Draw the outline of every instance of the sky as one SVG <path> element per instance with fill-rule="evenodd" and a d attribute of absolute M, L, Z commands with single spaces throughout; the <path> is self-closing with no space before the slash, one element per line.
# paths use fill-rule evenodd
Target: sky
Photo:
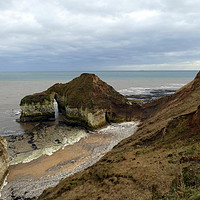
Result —
<path fill-rule="evenodd" d="M 200 0 L 88 0 L 0 0 L 0 71 L 90 71 L 123 70 L 200 70 Z"/>

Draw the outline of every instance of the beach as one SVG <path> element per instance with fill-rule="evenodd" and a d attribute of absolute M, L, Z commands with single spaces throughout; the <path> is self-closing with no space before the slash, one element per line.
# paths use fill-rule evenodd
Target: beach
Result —
<path fill-rule="evenodd" d="M 72 145 L 68 145 L 49 156 L 48 155 L 44 155 L 27 163 L 22 163 L 15 165 L 11 165 L 9 169 L 9 174 L 7 178 L 7 185 L 3 189 L 1 193 L 3 198 L 7 200 L 17 199 L 34 199 L 41 194 L 44 190 L 57 184 L 64 178 L 78 172 L 82 171 L 97 162 L 103 155 L 110 150 L 123 139 L 128 137 L 132 135 L 137 129 L 139 122 L 124 122 L 126 123 L 114 124 L 108 126 L 108 127 L 100 129 L 97 131 L 88 133 L 88 135 Z"/>
<path fill-rule="evenodd" d="M 33 73 L 16 73 L 0 74 L 1 79 L 0 91 L 2 95 L 0 102 L 0 111 L 1 115 L 0 120 L 0 135 L 6 138 L 8 143 L 8 150 L 10 157 L 10 162 L 9 173 L 6 181 L 7 183 L 1 192 L 2 196 L 5 200 L 20 199 L 34 199 L 46 189 L 57 184 L 66 177 L 78 172 L 82 171 L 95 163 L 104 155 L 122 140 L 132 135 L 137 129 L 139 122 L 130 122 L 119 124 L 112 124 L 105 127 L 94 132 L 83 129 L 79 127 L 70 127 L 61 123 L 57 118 L 55 122 L 43 123 L 19 123 L 15 121 L 20 117 L 20 109 L 19 105 L 20 101 L 24 96 L 38 92 L 44 91 L 56 82 L 68 82 L 81 72 L 62 73 L 54 72 L 42 73 L 37 72 Z M 118 92 L 127 97 L 134 102 L 144 103 L 166 95 L 171 95 L 181 87 L 192 80 L 197 71 L 157 72 L 146 72 L 97 72 L 98 75 L 106 82 L 114 87 Z"/>

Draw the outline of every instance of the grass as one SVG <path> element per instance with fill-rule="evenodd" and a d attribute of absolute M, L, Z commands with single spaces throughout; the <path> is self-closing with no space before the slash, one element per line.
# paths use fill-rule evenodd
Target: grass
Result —
<path fill-rule="evenodd" d="M 59 184 L 56 188 L 47 190 L 40 199 L 49 199 L 66 200 L 70 199 L 91 200 L 99 198 L 100 199 L 110 200 L 117 199 L 136 199 L 147 200 L 151 199 L 155 200 L 162 199 L 166 200 L 170 199 L 190 199 L 195 200 L 199 198 L 200 184 L 200 176 L 199 172 L 200 166 L 199 159 L 193 159 L 200 155 L 200 147 L 199 143 L 200 139 L 200 135 L 196 135 L 194 141 L 194 136 L 180 137 L 183 135 L 187 136 L 189 119 L 188 116 L 181 116 L 168 122 L 167 126 L 159 131 L 149 132 L 145 135 L 138 137 L 138 133 L 130 138 L 128 138 L 116 146 L 112 151 L 107 154 L 97 163 L 85 171 L 68 178 Z M 145 124 L 144 123 L 139 131 L 144 131 Z M 150 125 L 156 125 L 156 123 L 150 123 Z"/>
<path fill-rule="evenodd" d="M 109 152 L 97 163 L 83 172 L 74 175 L 64 180 L 54 188 L 48 189 L 39 199 L 45 200 L 49 199 L 60 200 L 95 200 L 99 199 L 104 200 L 124 200 L 128 199 L 135 200 L 158 200 L 162 199 L 167 200 L 196 200 L 200 199 L 200 176 L 199 172 L 200 166 L 199 158 L 200 152 L 200 131 L 198 127 L 193 124 L 194 113 L 199 105 L 200 91 L 199 79 L 196 79 L 172 96 L 164 98 L 143 106 L 144 111 L 143 116 L 144 120 L 135 134 L 129 138 L 124 140 Z M 68 188 L 72 182 L 74 187 Z"/>

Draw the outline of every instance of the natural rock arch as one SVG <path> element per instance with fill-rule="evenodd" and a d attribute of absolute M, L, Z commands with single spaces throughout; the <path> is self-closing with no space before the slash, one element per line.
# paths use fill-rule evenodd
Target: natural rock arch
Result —
<path fill-rule="evenodd" d="M 65 84 L 58 83 L 43 92 L 27 96 L 22 99 L 20 104 L 22 111 L 20 119 L 22 122 L 29 121 L 55 120 L 54 98 L 58 105 L 58 109 L 65 117 L 64 119 L 67 123 L 79 125 L 91 128 L 97 128 L 104 125 L 109 122 L 118 122 L 134 120 L 139 120 L 141 113 L 141 107 L 138 105 L 133 105 L 124 97 L 116 91 L 115 91 L 113 87 L 104 82 L 98 77 L 94 74 L 85 73 L 80 76 Z"/>

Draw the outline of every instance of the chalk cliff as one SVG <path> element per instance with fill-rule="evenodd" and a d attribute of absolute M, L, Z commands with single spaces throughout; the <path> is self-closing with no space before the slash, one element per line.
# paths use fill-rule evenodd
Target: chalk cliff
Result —
<path fill-rule="evenodd" d="M 80 76 L 65 84 L 56 84 L 51 87 L 43 92 L 27 96 L 22 99 L 20 105 L 22 109 L 21 121 L 37 121 L 53 119 L 54 117 L 54 98 L 58 105 L 58 109 L 65 117 L 65 121 L 70 124 L 80 125 L 91 128 L 97 128 L 102 126 L 110 122 L 120 122 L 140 119 L 141 115 L 141 107 L 135 104 L 133 105 L 124 97 L 120 94 L 112 87 L 103 81 L 98 77 L 94 74 L 85 73 Z"/>
<path fill-rule="evenodd" d="M 21 122 L 32 121 L 55 120 L 54 98 L 54 95 L 52 94 L 48 94 L 45 92 L 40 92 L 42 93 L 37 93 L 33 95 L 29 95 L 22 99 L 20 105 L 22 111 L 21 113 L 20 120 Z"/>
<path fill-rule="evenodd" d="M 0 138 L 0 186 L 1 186 L 8 171 L 8 159 L 7 148 L 7 144 L 5 139 L 1 137 Z"/>

